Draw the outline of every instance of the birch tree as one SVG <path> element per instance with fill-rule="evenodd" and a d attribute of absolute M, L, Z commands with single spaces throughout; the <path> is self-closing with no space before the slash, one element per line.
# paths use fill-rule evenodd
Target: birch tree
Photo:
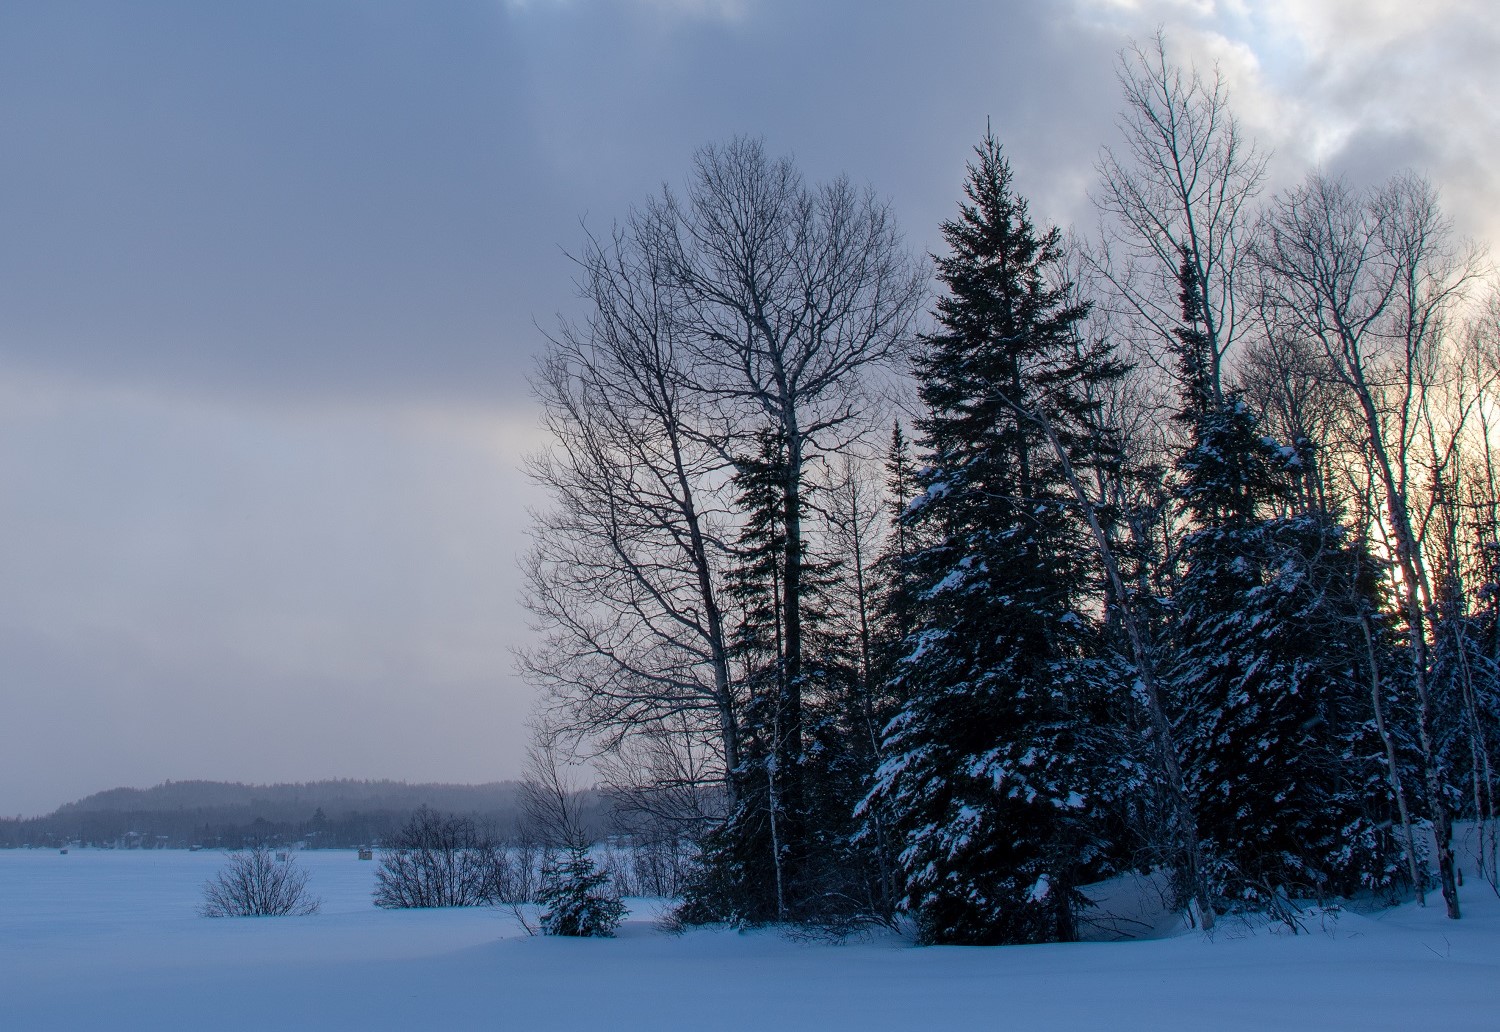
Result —
<path fill-rule="evenodd" d="M 658 226 L 638 214 L 606 241 L 590 239 L 579 260 L 581 293 L 590 310 L 585 322 L 562 324 L 533 381 L 553 443 L 530 462 L 531 477 L 551 494 L 551 506 L 533 514 L 532 548 L 523 561 L 527 604 L 536 617 L 541 640 L 520 654 L 523 671 L 549 693 L 554 733 L 617 747 L 632 733 L 658 734 L 667 727 L 689 738 L 688 750 L 710 750 L 717 762 L 693 768 L 710 774 L 732 796 L 732 772 L 739 763 L 739 694 L 730 669 L 721 577 L 725 560 L 722 438 L 691 384 L 676 321 L 676 286 L 656 242 Z"/>
<path fill-rule="evenodd" d="M 665 227 L 663 257 L 680 292 L 682 338 L 694 358 L 695 385 L 724 410 L 742 444 L 769 427 L 777 434 L 783 453 L 781 462 L 780 689 L 772 764 L 786 808 L 788 848 L 794 857 L 802 849 L 804 710 L 804 513 L 808 463 L 820 452 L 835 451 L 865 426 L 870 376 L 904 352 L 925 294 L 925 277 L 904 247 L 889 207 L 845 178 L 809 187 L 789 159 L 771 159 L 760 141 L 744 138 L 698 151 L 689 185 L 682 198 L 667 189 L 651 208 Z"/>
<path fill-rule="evenodd" d="M 603 241 L 591 239 L 578 261 L 587 320 L 561 325 L 536 378 L 554 445 L 531 465 L 533 475 L 552 495 L 553 505 L 536 515 L 535 545 L 527 560 L 528 599 L 544 638 L 523 655 L 523 667 L 548 690 L 562 718 L 550 723 L 620 754 L 631 734 L 688 733 L 694 740 L 670 753 L 697 770 L 705 749 L 716 752 L 730 815 L 744 809 L 741 790 L 762 770 L 772 781 L 747 826 L 772 821 L 771 856 L 756 851 L 745 886 L 777 878 L 776 916 L 796 917 L 798 870 L 808 855 L 804 769 L 809 530 L 806 524 L 811 463 L 845 447 L 869 427 L 874 395 L 867 388 L 903 353 L 925 293 L 925 277 L 904 248 L 888 206 L 844 178 L 809 187 L 790 160 L 769 158 L 760 141 L 741 139 L 699 150 L 685 190 L 662 189 Z M 775 589 L 769 611 L 762 591 L 729 593 L 729 576 L 757 519 L 775 532 L 773 552 L 758 558 L 757 577 Z M 775 483 L 760 484 L 778 511 L 743 505 L 745 476 L 768 440 L 776 442 Z M 736 641 L 772 641 L 771 662 L 757 654 L 752 687 L 735 658 Z M 747 765 L 746 743 L 754 740 L 755 764 Z M 761 698 L 766 683 L 775 684 L 774 699 Z"/>
<path fill-rule="evenodd" d="M 1170 345 L 1180 312 L 1179 281 L 1184 266 L 1202 305 L 1211 387 L 1216 401 L 1221 398 L 1223 359 L 1251 327 L 1249 242 L 1256 216 L 1253 205 L 1264 180 L 1266 157 L 1245 134 L 1231 111 L 1226 83 L 1217 68 L 1208 78 L 1194 68 L 1183 69 L 1169 61 L 1166 38 L 1159 32 L 1144 44 L 1133 44 L 1119 55 L 1118 78 L 1126 107 L 1117 122 L 1125 141 L 1121 150 L 1103 149 L 1098 164 L 1100 184 L 1094 200 L 1103 217 L 1101 248 L 1094 259 L 1114 308 L 1135 321 L 1144 335 Z"/>
<path fill-rule="evenodd" d="M 1411 461 L 1421 429 L 1428 370 L 1442 344 L 1445 326 L 1472 275 L 1441 213 L 1429 184 L 1413 175 L 1401 175 L 1374 191 L 1359 194 L 1340 181 L 1316 175 L 1274 201 L 1257 254 L 1268 300 L 1282 324 L 1320 346 L 1332 375 L 1357 405 L 1362 442 L 1383 507 L 1382 518 L 1398 573 L 1394 587 L 1407 636 L 1427 804 L 1436 837 L 1439 879 L 1449 917 L 1460 916 L 1452 842 L 1452 819 L 1441 746 L 1435 734 L 1438 711 L 1432 664 L 1434 594 L 1413 500 L 1420 490 Z"/>

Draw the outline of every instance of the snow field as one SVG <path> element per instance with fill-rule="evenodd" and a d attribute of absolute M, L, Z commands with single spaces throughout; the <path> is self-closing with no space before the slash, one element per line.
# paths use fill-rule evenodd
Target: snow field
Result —
<path fill-rule="evenodd" d="M 794 940 L 771 931 L 698 930 L 676 936 L 657 929 L 658 901 L 632 900 L 632 915 L 615 941 L 528 938 L 505 909 L 382 912 L 369 903 L 376 865 L 339 850 L 298 853 L 324 912 L 305 918 L 208 919 L 197 916 L 201 885 L 223 864 L 217 852 L 73 850 L 67 855 L 41 850 L 0 851 L 0 1031 L 125 1029 L 321 1030 L 690 1029 L 737 1030 L 1112 1029 L 1123 1030 L 1442 1029 L 1446 1032 L 1500 1029 L 1500 899 L 1472 876 L 1464 892 L 1465 920 L 1446 921 L 1439 901 L 1366 915 L 1347 913 L 1305 936 L 1278 934 L 1229 920 L 1211 942 L 1196 932 L 1158 940 L 1004 948 L 915 948 L 889 933 L 843 945 Z"/>

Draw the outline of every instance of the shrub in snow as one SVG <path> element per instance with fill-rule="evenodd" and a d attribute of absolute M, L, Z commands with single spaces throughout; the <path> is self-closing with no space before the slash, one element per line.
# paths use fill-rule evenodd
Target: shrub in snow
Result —
<path fill-rule="evenodd" d="M 585 847 L 572 847 L 560 864 L 550 865 L 545 875 L 546 883 L 538 900 L 544 909 L 539 917 L 543 934 L 588 937 L 612 937 L 626 912 L 625 904 L 605 887 L 610 877 L 595 865 Z"/>
<path fill-rule="evenodd" d="M 616 884 L 626 883 L 621 889 L 622 894 L 670 898 L 681 896 L 691 870 L 695 852 L 690 842 L 676 833 L 659 833 L 633 837 L 625 857 L 628 862 L 628 868 L 623 879 L 617 878 Z"/>
<path fill-rule="evenodd" d="M 485 836 L 470 818 L 439 813 L 425 806 L 420 808 L 382 851 L 374 896 L 375 905 L 384 908 L 431 908 L 487 905 L 497 899 L 503 863 L 502 851 Z"/>
<path fill-rule="evenodd" d="M 204 900 L 199 913 L 208 917 L 243 916 L 304 916 L 316 913 L 322 902 L 307 892 L 308 873 L 299 868 L 290 854 L 275 854 L 265 844 L 229 853 L 226 867 L 204 885 Z"/>

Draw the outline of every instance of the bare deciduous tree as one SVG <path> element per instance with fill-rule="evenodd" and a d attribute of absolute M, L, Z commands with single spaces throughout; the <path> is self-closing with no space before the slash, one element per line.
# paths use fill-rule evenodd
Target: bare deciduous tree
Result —
<path fill-rule="evenodd" d="M 784 543 L 780 570 L 782 646 L 775 760 L 788 810 L 795 816 L 801 808 L 804 511 L 805 466 L 817 451 L 835 449 L 859 426 L 869 372 L 902 353 L 925 295 L 925 275 L 903 247 L 889 207 L 844 178 L 810 189 L 789 159 L 771 160 L 759 140 L 742 139 L 698 151 L 690 184 L 683 200 L 666 191 L 653 208 L 661 224 L 673 274 L 682 289 L 685 341 L 695 357 L 704 390 L 737 419 L 744 440 L 770 425 L 784 448 L 782 498 Z"/>
<path fill-rule="evenodd" d="M 528 762 L 522 791 L 526 822 L 531 833 L 549 849 L 581 849 L 590 845 L 592 839 L 584 817 L 582 788 L 571 775 L 559 753 L 556 737 L 543 730 L 538 730 L 528 751 Z"/>
<path fill-rule="evenodd" d="M 1147 335 L 1170 342 L 1180 321 L 1180 270 L 1186 267 L 1203 303 L 1203 320 L 1213 364 L 1209 372 L 1216 397 L 1222 391 L 1222 360 L 1249 328 L 1249 240 L 1255 216 L 1252 206 L 1264 179 L 1266 158 L 1243 133 L 1230 108 L 1225 82 L 1216 68 L 1210 80 L 1170 63 L 1165 37 L 1160 32 L 1144 45 L 1133 44 L 1120 54 L 1118 76 L 1126 107 L 1118 122 L 1125 139 L 1124 151 L 1103 150 L 1098 165 L 1101 185 L 1095 201 L 1104 217 L 1102 247 L 1095 260 L 1117 312 L 1133 319 Z"/>
<path fill-rule="evenodd" d="M 726 618 L 719 595 L 723 547 L 725 448 L 701 392 L 694 389 L 679 337 L 677 286 L 670 277 L 655 221 L 638 213 L 606 242 L 591 239 L 579 260 L 582 294 L 593 310 L 585 325 L 563 324 L 534 382 L 555 444 L 531 463 L 531 476 L 552 494 L 552 506 L 534 515 L 533 547 L 524 563 L 528 605 L 538 618 L 543 641 L 520 655 L 524 672 L 549 691 L 553 704 L 549 719 L 556 732 L 601 741 L 606 749 L 618 748 L 632 734 L 679 727 L 719 758 L 706 773 L 732 791 L 726 775 L 739 764 L 738 700 L 727 657 Z"/>
<path fill-rule="evenodd" d="M 1429 184 L 1414 175 L 1400 175 L 1374 192 L 1357 193 L 1340 181 L 1318 176 L 1275 200 L 1257 251 L 1266 299 L 1279 326 L 1319 346 L 1332 377 L 1351 397 L 1371 478 L 1383 506 L 1382 521 L 1399 575 L 1394 583 L 1410 649 L 1410 672 L 1418 710 L 1417 731 L 1436 842 L 1439 878 L 1450 918 L 1460 916 L 1452 846 L 1452 820 L 1442 768 L 1441 747 L 1435 736 L 1436 706 L 1432 673 L 1434 593 L 1422 536 L 1422 515 L 1412 504 L 1422 490 L 1413 463 L 1421 435 L 1431 426 L 1423 420 L 1448 322 L 1473 275 L 1472 255 L 1456 247 Z"/>
<path fill-rule="evenodd" d="M 681 196 L 668 189 L 636 211 L 605 240 L 590 239 L 580 259 L 581 291 L 592 312 L 584 324 L 563 324 L 536 379 L 555 447 L 532 463 L 532 475 L 553 495 L 553 506 L 537 515 L 533 549 L 526 562 L 527 600 L 546 637 L 521 657 L 524 670 L 552 693 L 552 728 L 618 752 L 632 735 L 686 734 L 685 754 L 718 756 L 717 764 L 690 763 L 694 771 L 715 770 L 731 806 L 737 788 L 731 775 L 741 764 L 745 694 L 727 658 L 735 617 L 723 600 L 722 578 L 736 530 L 733 481 L 736 466 L 767 431 L 777 434 L 785 450 L 779 494 L 785 541 L 779 556 L 776 725 L 769 765 L 793 823 L 801 810 L 806 482 L 809 461 L 842 447 L 866 428 L 870 381 L 903 351 L 925 295 L 925 274 L 901 244 L 888 206 L 844 179 L 809 188 L 789 160 L 771 160 L 758 140 L 740 139 L 698 151 L 688 186 Z"/>

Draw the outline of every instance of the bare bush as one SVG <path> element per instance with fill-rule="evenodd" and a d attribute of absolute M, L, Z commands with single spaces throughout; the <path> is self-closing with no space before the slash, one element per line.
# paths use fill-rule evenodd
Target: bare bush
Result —
<path fill-rule="evenodd" d="M 479 906 L 495 902 L 497 889 L 506 880 L 501 870 L 506 860 L 501 849 L 467 817 L 439 813 L 425 806 L 420 808 L 382 851 L 374 896 L 375 905 L 386 909 Z"/>
<path fill-rule="evenodd" d="M 494 902 L 514 906 L 536 902 L 542 883 L 542 873 L 548 861 L 548 852 L 534 837 L 523 833 L 506 845 L 496 850 L 495 863 L 491 873 L 490 896 Z"/>
<path fill-rule="evenodd" d="M 697 845 L 685 837 L 663 834 L 654 836 L 622 835 L 612 839 L 610 844 L 594 850 L 595 860 L 608 875 L 614 895 L 665 898 L 680 898 L 691 874 L 696 871 Z"/>
<path fill-rule="evenodd" d="M 322 901 L 307 892 L 308 873 L 297 866 L 290 854 L 276 854 L 264 844 L 228 853 L 226 867 L 203 886 L 204 902 L 198 910 L 205 917 L 250 916 L 306 916 L 318 912 Z"/>

